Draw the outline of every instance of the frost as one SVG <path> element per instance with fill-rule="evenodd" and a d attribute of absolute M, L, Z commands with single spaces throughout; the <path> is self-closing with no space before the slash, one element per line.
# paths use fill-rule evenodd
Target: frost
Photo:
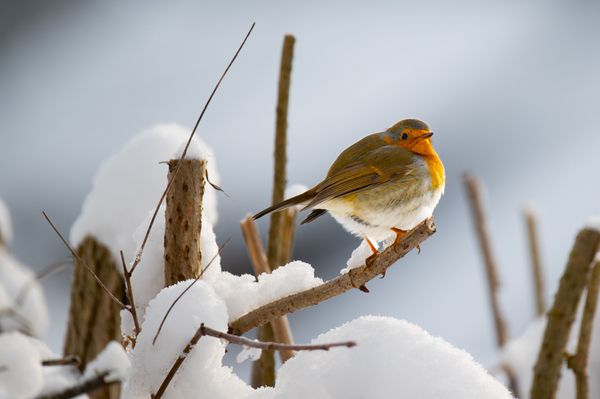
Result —
<path fill-rule="evenodd" d="M 172 124 L 157 126 L 136 136 L 120 151 L 102 165 L 94 178 L 93 188 L 86 198 L 81 213 L 73 225 L 70 234 L 70 242 L 76 247 L 88 234 L 93 236 L 109 247 L 115 259 L 119 261 L 119 250 L 123 250 L 128 260 L 132 259 L 139 244 L 134 238 L 134 233 L 146 218 L 149 212 L 153 211 L 167 183 L 167 175 L 165 166 L 158 163 L 171 159 L 178 148 L 187 141 L 191 130 Z M 191 154 L 202 153 L 208 158 L 207 167 L 212 182 L 219 183 L 213 152 L 200 138 L 194 138 L 190 147 Z M 206 189 L 203 198 L 203 206 L 209 223 L 213 225 L 217 222 L 216 193 L 211 189 Z"/>
<path fill-rule="evenodd" d="M 110 341 L 102 352 L 97 355 L 96 359 L 89 363 L 86 367 L 84 375 L 84 378 L 92 378 L 103 373 L 108 372 L 108 374 L 105 378 L 106 381 L 123 381 L 127 379 L 129 374 L 131 364 L 127 354 L 121 345 L 115 341 Z"/>

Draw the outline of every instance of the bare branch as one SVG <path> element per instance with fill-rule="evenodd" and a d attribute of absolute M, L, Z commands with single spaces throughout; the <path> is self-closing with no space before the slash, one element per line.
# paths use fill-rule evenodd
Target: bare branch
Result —
<path fill-rule="evenodd" d="M 106 381 L 106 378 L 110 372 L 106 372 L 85 380 L 72 387 L 70 387 L 59 392 L 40 395 L 35 399 L 67 399 L 76 397 L 82 394 L 88 393 L 100 388 L 110 386 L 116 384 L 120 384 L 120 381 Z"/>
<path fill-rule="evenodd" d="M 68 365 L 79 366 L 80 364 L 80 358 L 77 356 L 67 356 L 67 357 L 56 359 L 51 359 L 43 360 L 42 362 L 42 366 L 64 366 Z"/>
<path fill-rule="evenodd" d="M 134 323 L 134 333 L 136 337 L 141 331 L 141 325 L 140 327 L 137 311 L 134 300 L 133 289 L 131 279 L 132 274 L 127 269 L 123 251 L 120 249 L 120 255 L 123 272 L 124 280 L 125 280 L 126 290 L 129 306 L 127 309 L 131 315 Z"/>
<path fill-rule="evenodd" d="M 227 239 L 218 249 L 218 253 L 214 255 L 206 266 L 201 272 L 199 276 L 194 279 L 177 297 L 171 304 L 160 323 L 158 328 L 153 338 L 152 345 L 154 345 L 160 333 L 165 322 L 171 311 L 175 305 L 193 285 L 201 279 L 203 274 L 205 270 L 207 270 L 221 252 L 223 248 L 227 245 L 230 240 L 231 239 Z"/>
<path fill-rule="evenodd" d="M 282 298 L 251 311 L 230 323 L 228 332 L 236 335 L 240 335 L 277 317 L 317 304 L 355 288 L 359 288 L 375 277 L 382 274 L 397 261 L 423 242 L 430 236 L 435 233 L 435 225 L 432 217 L 422 222 L 404 236 L 402 240 L 390 246 L 369 261 L 369 265 L 356 268 L 351 270 L 347 273 L 316 287 Z"/>
<path fill-rule="evenodd" d="M 272 342 L 259 342 L 209 328 L 202 323 L 194 335 L 183 350 L 181 355 L 177 358 L 156 393 L 151 395 L 151 399 L 160 399 L 173 378 L 191 351 L 198 342 L 202 336 L 210 336 L 221 339 L 224 339 L 231 343 L 245 346 L 267 350 L 328 350 L 334 347 L 346 347 L 350 348 L 356 346 L 356 342 L 352 341 L 348 341 L 333 343 L 314 345 L 289 345 Z"/>
<path fill-rule="evenodd" d="M 122 302 L 110 291 L 87 263 L 77 254 L 47 215 L 43 210 L 42 212 L 43 215 L 52 228 L 56 233 L 67 248 L 71 253 L 87 270 L 94 278 L 98 284 L 109 296 L 109 297 L 123 309 L 128 307 Z"/>
<path fill-rule="evenodd" d="M 534 375 L 530 395 L 530 399 L 551 399 L 555 397 L 560 377 L 563 360 L 563 356 L 569 336 L 571 327 L 575 319 L 577 307 L 582 293 L 587 283 L 591 264 L 600 243 L 600 232 L 590 228 L 585 228 L 580 231 L 577 236 L 564 272 L 561 278 L 558 290 L 555 295 L 554 303 L 548 313 L 548 319 L 542 343 L 534 369 Z"/>
<path fill-rule="evenodd" d="M 531 265 L 534 284 L 536 307 L 537 316 L 543 315 L 546 309 L 546 306 L 544 298 L 544 284 L 543 275 L 539 245 L 539 241 L 536 215 L 533 209 L 527 208 L 524 211 L 526 221 L 531 259 Z"/>
<path fill-rule="evenodd" d="M 245 37 L 227 66 L 214 87 L 198 118 L 181 155 L 180 160 L 185 159 L 186 154 L 197 129 L 207 109 L 222 81 L 238 56 L 255 26 L 253 22 Z M 159 210 L 171 187 L 173 180 L 169 181 L 165 190 L 161 196 L 155 209 L 152 217 L 139 250 L 134 260 L 131 270 L 131 274 L 139 264 L 141 260 L 144 249 L 149 237 L 151 229 L 157 216 Z M 174 172 L 174 176 L 176 176 L 179 170 L 179 166 Z"/>
<path fill-rule="evenodd" d="M 588 373 L 589 355 L 595 314 L 598 300 L 598 296 L 600 285 L 600 260 L 597 260 L 592 267 L 592 272 L 587 287 L 587 294 L 581 322 L 577 350 L 575 355 L 569 356 L 567 364 L 574 372 L 576 379 L 576 399 L 589 399 L 589 388 Z"/>

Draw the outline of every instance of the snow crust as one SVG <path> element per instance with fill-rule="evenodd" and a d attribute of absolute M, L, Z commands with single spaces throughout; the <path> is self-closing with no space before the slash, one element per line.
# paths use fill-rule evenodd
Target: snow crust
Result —
<path fill-rule="evenodd" d="M 48 324 L 48 312 L 44 296 L 41 285 L 35 279 L 35 275 L 24 265 L 10 254 L 5 247 L 0 247 L 0 310 L 4 312 L 10 309 L 17 314 L 17 318 L 24 321 L 19 323 L 14 317 L 10 317 L 3 315 L 0 319 L 0 331 L 17 330 L 27 331 L 35 336 L 42 336 L 46 331 Z"/>
<path fill-rule="evenodd" d="M 120 259 L 118 250 L 123 250 L 127 259 L 132 259 L 138 246 L 134 238 L 134 233 L 146 218 L 149 212 L 153 211 L 167 183 L 166 166 L 158 163 L 174 158 L 174 154 L 182 144 L 186 142 L 190 133 L 189 129 L 173 124 L 157 126 L 136 136 L 120 151 L 109 159 L 101 166 L 94 179 L 92 190 L 85 199 L 81 213 L 73 224 L 70 234 L 70 242 L 76 247 L 87 235 L 92 235 L 108 246 L 116 260 Z M 200 139 L 195 137 L 190 146 L 190 153 L 206 155 L 207 167 L 211 181 L 218 185 L 218 178 L 213 151 Z M 217 220 L 216 193 L 208 187 L 203 196 L 203 206 L 209 222 L 214 225 Z"/>
<path fill-rule="evenodd" d="M 12 228 L 12 224 L 10 212 L 6 204 L 5 204 L 0 197 L 0 242 L 9 243 L 12 241 L 12 237 L 13 233 Z"/>
<path fill-rule="evenodd" d="M 106 381 L 124 381 L 128 378 L 130 370 L 130 360 L 122 345 L 115 341 L 111 341 L 107 345 L 97 356 L 94 360 L 87 365 L 83 376 L 85 379 L 92 378 L 103 373 L 110 372 L 105 378 Z"/>

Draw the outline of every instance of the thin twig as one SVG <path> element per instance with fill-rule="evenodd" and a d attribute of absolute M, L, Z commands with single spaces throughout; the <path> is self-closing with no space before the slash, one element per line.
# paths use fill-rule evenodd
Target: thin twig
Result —
<path fill-rule="evenodd" d="M 597 260 L 592 267 L 592 272 L 587 287 L 587 294 L 580 326 L 578 344 L 576 354 L 568 357 L 568 367 L 572 369 L 576 378 L 576 399 L 589 399 L 589 389 L 588 372 L 589 356 L 594 320 L 594 316 L 596 312 L 600 283 L 600 260 Z"/>
<path fill-rule="evenodd" d="M 76 397 L 82 394 L 88 393 L 100 388 L 110 386 L 114 384 L 120 384 L 120 381 L 106 381 L 106 378 L 110 372 L 105 372 L 94 377 L 85 380 L 72 387 L 70 387 L 59 392 L 44 394 L 37 397 L 36 399 L 67 399 Z"/>
<path fill-rule="evenodd" d="M 256 276 L 265 273 L 270 273 L 271 269 L 268 262 L 261 242 L 256 224 L 251 214 L 241 221 L 241 227 L 254 270 Z M 271 325 L 273 330 L 274 341 L 289 345 L 293 345 L 293 338 L 287 317 L 285 315 L 271 320 Z M 293 350 L 281 350 L 279 353 L 283 363 L 290 359 L 295 354 Z"/>
<path fill-rule="evenodd" d="M 531 264 L 534 286 L 536 309 L 537 316 L 540 316 L 544 314 L 546 310 L 546 306 L 544 298 L 544 283 L 541 260 L 539 245 L 539 241 L 536 215 L 533 209 L 529 208 L 525 208 L 524 213 L 526 221 L 528 236 L 528 240 L 531 258 Z"/>
<path fill-rule="evenodd" d="M 228 332 L 236 335 L 240 335 L 275 318 L 307 307 L 312 306 L 339 295 L 354 288 L 361 288 L 370 280 L 382 274 L 397 261 L 417 246 L 421 244 L 430 236 L 435 233 L 435 225 L 432 217 L 421 223 L 405 235 L 402 240 L 392 245 L 368 261 L 368 265 L 352 269 L 348 272 L 316 287 L 282 298 L 253 310 L 230 323 Z"/>
<path fill-rule="evenodd" d="M 202 323 L 183 350 L 181 354 L 175 361 L 156 393 L 151 395 L 151 399 L 160 399 L 173 378 L 191 351 L 198 342 L 202 336 L 210 336 L 221 339 L 224 339 L 231 343 L 265 350 L 328 350 L 334 347 L 346 347 L 350 348 L 356 346 L 356 342 L 352 341 L 348 341 L 333 343 L 313 345 L 288 345 L 272 342 L 259 342 L 209 328 Z"/>
<path fill-rule="evenodd" d="M 563 274 L 551 308 L 548 312 L 548 318 L 543 339 L 535 366 L 532 385 L 530 393 L 530 399 L 551 399 L 555 397 L 560 377 L 563 360 L 563 356 L 569 336 L 571 327 L 575 319 L 579 301 L 588 280 L 591 264 L 600 243 L 600 232 L 590 228 L 584 228 L 578 233 Z"/>
<path fill-rule="evenodd" d="M 21 288 L 18 295 L 16 296 L 15 303 L 20 306 L 25 299 L 26 295 L 29 291 L 35 284 L 35 283 L 51 275 L 60 271 L 67 265 L 70 263 L 72 263 L 71 260 L 64 260 L 62 261 L 55 262 L 36 272 L 32 278 L 25 283 Z"/>
<path fill-rule="evenodd" d="M 123 251 L 120 249 L 120 255 L 123 272 L 129 304 L 128 310 L 132 317 L 134 324 L 134 329 L 135 338 L 141 331 L 141 325 L 140 327 L 137 311 L 134 300 L 133 289 L 131 279 L 132 274 L 127 269 Z"/>
<path fill-rule="evenodd" d="M 43 360 L 42 362 L 42 366 L 62 366 L 71 365 L 78 366 L 80 363 L 80 358 L 77 356 L 67 356 L 67 357 L 56 359 L 51 359 Z"/>
<path fill-rule="evenodd" d="M 87 270 L 93 276 L 96 281 L 100 286 L 109 296 L 109 297 L 123 309 L 127 309 L 127 305 L 126 305 L 115 296 L 105 285 L 102 281 L 96 274 L 90 266 L 77 254 L 47 215 L 44 210 L 42 213 L 45 218 L 67 248 L 71 253 Z"/>
<path fill-rule="evenodd" d="M 230 239 L 227 239 L 218 249 L 217 253 L 214 255 L 206 266 L 201 272 L 199 276 L 194 279 L 176 298 L 171 304 L 160 323 L 158 328 L 154 336 L 152 341 L 152 345 L 155 344 L 158 337 L 167 318 L 177 302 L 178 302 L 189 289 L 201 279 L 204 271 L 207 270 L 214 261 L 220 254 L 222 250 L 228 243 Z"/>
<path fill-rule="evenodd" d="M 197 129 L 210 103 L 221 83 L 241 51 L 255 26 L 253 22 L 245 37 L 227 66 L 214 87 L 197 120 L 185 146 L 179 161 L 185 159 L 186 154 Z M 169 181 L 165 190 L 161 196 L 155 209 L 152 217 L 139 250 L 134 260 L 131 270 L 131 274 L 140 263 L 144 249 L 149 237 L 152 228 L 160 208 L 172 185 L 174 178 Z M 174 173 L 174 177 L 177 176 L 181 162 Z"/>

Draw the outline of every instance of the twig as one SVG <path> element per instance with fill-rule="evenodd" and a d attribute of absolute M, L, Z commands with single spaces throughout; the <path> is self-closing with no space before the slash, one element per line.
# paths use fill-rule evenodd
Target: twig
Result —
<path fill-rule="evenodd" d="M 227 239 L 218 249 L 218 253 L 214 255 L 206 266 L 201 272 L 199 276 L 194 279 L 177 297 L 171 304 L 160 323 L 158 328 L 154 336 L 152 341 L 152 345 L 154 345 L 159 335 L 166 320 L 174 306 L 193 285 L 200 280 L 205 270 L 207 270 L 221 252 L 223 248 L 227 245 L 230 240 L 231 239 Z"/>
<path fill-rule="evenodd" d="M 68 264 L 72 262 L 69 260 L 65 260 L 61 261 L 55 262 L 47 266 L 43 269 L 36 272 L 33 277 L 24 284 L 21 288 L 18 295 L 16 296 L 15 303 L 20 306 L 25 299 L 26 295 L 33 286 L 37 282 L 53 274 L 58 272 L 64 268 Z"/>
<path fill-rule="evenodd" d="M 108 376 L 109 372 L 105 372 L 103 373 L 83 381 L 76 385 L 58 392 L 40 395 L 35 399 L 67 399 L 76 397 L 82 394 L 88 393 L 100 388 L 110 386 L 116 384 L 120 384 L 120 381 L 107 381 L 104 379 Z"/>
<path fill-rule="evenodd" d="M 481 189 L 481 183 L 473 176 L 465 173 L 464 180 L 470 202 L 474 222 L 484 260 L 488 284 L 488 290 L 491 309 L 493 314 L 496 336 L 497 347 L 502 349 L 508 340 L 508 332 L 507 325 L 502 313 L 499 301 L 499 293 L 500 283 L 498 277 L 498 270 L 495 259 L 492 253 L 491 239 L 485 213 Z M 503 369 L 508 379 L 510 389 L 515 396 L 519 396 L 519 390 L 517 378 L 511 367 L 507 365 L 503 365 Z"/>
<path fill-rule="evenodd" d="M 563 357 L 571 327 L 575 319 L 578 303 L 588 279 L 591 264 L 600 243 L 600 231 L 586 227 L 579 232 L 569 256 L 565 271 L 561 278 L 558 290 L 555 295 L 554 303 L 548 313 L 548 319 L 542 343 L 534 369 L 533 381 L 530 394 L 530 399 L 551 399 L 555 397 L 561 372 Z"/>
<path fill-rule="evenodd" d="M 256 277 L 263 273 L 270 273 L 271 269 L 268 262 L 261 242 L 256 224 L 252 216 L 247 216 L 241 223 L 242 232 L 248 249 Z M 293 345 L 293 338 L 287 317 L 282 315 L 271 320 L 271 325 L 273 329 L 274 341 L 289 345 Z M 282 362 L 285 362 L 295 355 L 294 350 L 281 350 L 279 352 Z"/>
<path fill-rule="evenodd" d="M 80 360 L 78 356 L 67 356 L 67 357 L 56 359 L 51 359 L 43 360 L 42 362 L 42 366 L 58 366 L 73 365 L 77 366 L 80 364 Z"/>
<path fill-rule="evenodd" d="M 464 180 L 469 198 L 474 222 L 484 261 L 488 284 L 488 288 L 490 303 L 494 319 L 497 345 L 500 348 L 504 346 L 508 340 L 506 323 L 500 308 L 498 293 L 500 286 L 495 258 L 492 253 L 490 235 L 485 214 L 480 182 L 473 176 L 465 173 Z"/>
<path fill-rule="evenodd" d="M 327 351 L 331 348 L 336 347 L 346 347 L 350 348 L 356 346 L 356 342 L 351 341 L 314 345 L 289 345 L 272 342 L 259 342 L 209 328 L 202 323 L 183 350 L 181 355 L 175 361 L 156 393 L 151 395 L 151 399 L 160 399 L 171 381 L 191 351 L 198 342 L 202 336 L 210 336 L 221 339 L 224 339 L 231 343 L 265 350 L 323 350 Z"/>
<path fill-rule="evenodd" d="M 531 259 L 531 265 L 534 284 L 536 309 L 537 315 L 539 316 L 543 315 L 546 310 L 546 306 L 544 298 L 544 284 L 539 244 L 539 239 L 537 231 L 537 219 L 534 210 L 527 207 L 524 211 L 526 221 Z"/>
<path fill-rule="evenodd" d="M 52 228 L 56 233 L 67 248 L 71 253 L 87 270 L 94 278 L 99 285 L 109 296 L 109 297 L 123 309 L 128 307 L 121 301 L 110 291 L 96 274 L 86 262 L 76 253 L 45 212 L 46 211 L 42 211 L 43 215 Z"/>
<path fill-rule="evenodd" d="M 214 87 L 198 118 L 185 146 L 179 161 L 184 159 L 198 126 L 218 88 L 234 62 L 244 46 L 253 29 L 254 29 L 255 23 L 253 23 L 247 33 L 245 37 L 227 66 Z M 134 260 L 131 270 L 131 274 L 139 264 L 141 260 L 144 249 L 149 237 L 151 229 L 154 223 L 159 210 L 171 187 L 173 179 L 169 181 L 165 190 L 161 196 L 155 209 L 152 217 L 139 250 Z M 179 166 L 174 172 L 174 176 L 176 176 L 179 170 Z"/>
<path fill-rule="evenodd" d="M 347 273 L 316 287 L 282 298 L 251 311 L 230 323 L 228 332 L 236 335 L 240 335 L 275 318 L 307 307 L 312 306 L 339 295 L 354 288 L 359 288 L 375 277 L 382 274 L 397 261 L 423 242 L 436 231 L 433 218 L 429 218 L 421 223 L 405 235 L 402 240 L 389 247 L 369 261 L 369 265 L 352 269 Z"/>
<path fill-rule="evenodd" d="M 120 255 L 123 272 L 126 288 L 127 297 L 130 305 L 127 309 L 130 313 L 132 317 L 134 324 L 134 330 L 135 338 L 141 332 L 141 328 L 139 322 L 137 311 L 134 300 L 133 289 L 131 279 L 132 273 L 127 269 L 123 251 L 120 249 Z M 135 341 L 132 342 L 134 345 Z"/>
<path fill-rule="evenodd" d="M 576 354 L 568 357 L 568 367 L 572 369 L 576 378 L 576 399 L 589 399 L 589 389 L 588 372 L 589 356 L 594 318 L 597 306 L 600 283 L 600 260 L 596 260 L 592 268 L 592 272 L 587 287 L 587 294 L 581 322 L 577 350 Z"/>

